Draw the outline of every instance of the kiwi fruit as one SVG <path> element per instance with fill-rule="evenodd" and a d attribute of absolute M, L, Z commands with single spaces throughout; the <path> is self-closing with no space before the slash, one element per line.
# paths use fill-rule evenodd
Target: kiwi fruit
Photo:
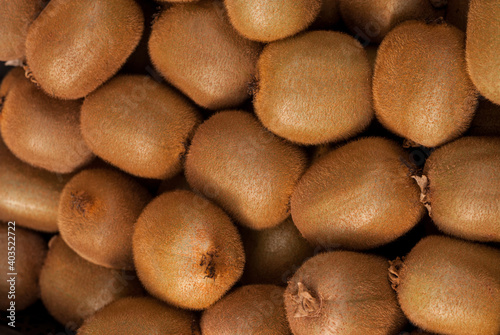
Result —
<path fill-rule="evenodd" d="M 151 297 L 126 297 L 117 300 L 111 303 L 86 320 L 78 331 L 76 335 L 97 335 L 120 334 L 136 335 L 151 334 L 176 335 L 192 335 L 197 334 L 198 325 L 195 316 L 190 312 L 174 308 Z"/>
<path fill-rule="evenodd" d="M 312 31 L 281 41 L 269 44 L 264 49 L 257 64 L 259 80 L 257 92 L 254 97 L 255 112 L 264 126 L 275 134 L 293 142 L 309 145 L 314 145 L 346 139 L 362 131 L 370 122 L 373 116 L 371 105 L 371 77 L 372 73 L 367 56 L 360 43 L 350 36 L 342 33 L 330 31 Z M 345 89 L 349 82 L 349 90 Z"/>
<path fill-rule="evenodd" d="M 289 215 L 289 200 L 295 186 L 306 167 L 306 155 L 302 149 L 279 138 L 268 132 L 252 114 L 241 111 L 224 111 L 213 115 L 199 127 L 194 136 L 185 162 L 185 172 L 188 183 L 195 190 L 211 199 L 229 213 L 239 224 L 254 229 L 263 229 L 273 227 L 284 221 Z"/>
<path fill-rule="evenodd" d="M 479 101 L 478 107 L 467 134 L 475 136 L 500 136 L 500 105 L 495 104 L 488 100 L 484 99 Z"/>
<path fill-rule="evenodd" d="M 287 318 L 294 335 L 329 334 L 356 334 L 385 335 L 396 334 L 406 325 L 406 320 L 398 305 L 396 296 L 387 277 L 387 260 L 379 256 L 346 251 L 334 251 L 316 255 L 304 263 L 290 280 L 286 289 L 284 296 Z"/>
<path fill-rule="evenodd" d="M 152 62 L 156 69 L 169 81 L 197 104 L 205 108 L 214 110 L 238 106 L 249 97 L 249 86 L 254 78 L 257 60 L 261 47 L 258 43 L 250 41 L 239 35 L 231 25 L 225 13 L 222 2 L 218 1 L 202 1 L 197 3 L 176 4 L 162 12 L 155 21 L 149 43 L 149 51 Z"/>
<path fill-rule="evenodd" d="M 315 19 L 322 8 L 322 0 L 285 0 L 277 1 L 255 0 L 224 0 L 227 13 L 232 24 L 241 35 L 251 40 L 263 42 L 270 42 L 285 38 L 296 34 L 306 29 Z"/>
<path fill-rule="evenodd" d="M 109 303 L 122 297 L 139 295 L 143 294 L 142 286 L 133 272 L 119 271 L 102 267 L 89 262 L 79 256 L 57 235 L 50 240 L 48 253 L 41 271 L 40 278 L 41 299 L 47 310 L 57 321 L 67 326 L 80 326 L 84 320 Z"/>
<path fill-rule="evenodd" d="M 172 177 L 181 171 L 181 160 L 186 150 L 187 143 L 200 119 L 198 112 L 194 105 L 183 96 L 171 88 L 155 81 L 150 77 L 143 75 L 119 75 L 85 98 L 82 108 L 81 117 L 81 129 L 83 137 L 88 145 L 96 155 L 113 165 L 133 175 L 146 178 L 164 179 Z"/>
<path fill-rule="evenodd" d="M 37 18 L 30 27 L 26 39 L 26 52 L 27 64 L 35 80 L 49 95 L 64 99 L 77 99 L 86 96 L 110 78 L 117 72 L 137 46 L 142 36 L 144 21 L 142 12 L 138 4 L 133 0 L 96 0 L 92 1 L 80 0 L 51 0 L 44 10 Z"/>
<path fill-rule="evenodd" d="M 494 248 L 442 236 L 428 236 L 421 240 L 409 253 L 402 263 L 400 259 L 392 262 L 390 270 L 390 277 L 398 296 L 399 303 L 404 313 L 412 323 L 424 330 L 441 334 L 458 335 L 498 335 L 500 331 L 500 251 Z"/>
<path fill-rule="evenodd" d="M 262 334 L 275 335 L 291 335 L 289 327 L 287 323 L 283 296 L 285 289 L 275 285 L 248 285 L 236 289 L 212 306 L 203 312 L 200 324 L 203 335 L 258 335 Z"/>
<path fill-rule="evenodd" d="M 0 285 L 0 308 L 4 311 L 11 307 L 11 303 L 14 302 L 15 310 L 20 311 L 25 309 L 37 301 L 40 295 L 40 290 L 38 282 L 40 273 L 47 251 L 47 244 L 40 234 L 9 223 L 0 222 L 0 248 L 4 254 L 3 260 L 0 263 L 1 278 Z M 11 291 L 11 286 L 12 282 L 8 281 L 13 277 L 9 273 L 16 273 L 14 285 L 15 289 Z"/>
<path fill-rule="evenodd" d="M 495 0 L 470 0 L 469 10 L 467 20 L 467 34 L 466 49 L 467 69 L 472 81 L 483 96 L 495 103 L 500 105 L 500 57 L 498 57 L 500 46 L 500 39 L 498 39 L 500 32 L 500 2 Z"/>
<path fill-rule="evenodd" d="M 137 221 L 133 238 L 133 254 L 138 275 L 148 292 L 157 298 L 177 307 L 195 310 L 205 309 L 220 299 L 241 276 L 245 261 L 244 249 L 238 231 L 224 211 L 207 200 L 189 191 L 178 190 L 161 194 L 147 205 Z"/>
<path fill-rule="evenodd" d="M 401 24 L 391 31 L 380 45 L 377 55 L 373 80 L 373 93 L 375 112 L 378 119 L 387 129 L 419 145 L 430 147 L 439 146 L 458 137 L 466 131 L 473 117 L 477 102 L 477 92 L 467 73 L 464 50 L 465 42 L 464 33 L 457 28 L 447 24 L 428 24 L 417 21 L 408 21 Z"/>
<path fill-rule="evenodd" d="M 328 29 L 333 27 L 339 23 L 340 19 L 339 0 L 322 0 L 320 11 L 315 20 L 309 28 L 316 29 Z"/>
<path fill-rule="evenodd" d="M 448 0 L 447 12 L 445 18 L 446 22 L 452 24 L 458 28 L 465 32 L 467 27 L 467 19 L 470 1 L 471 0 Z"/>
<path fill-rule="evenodd" d="M 7 94 L 10 90 L 17 82 L 22 82 L 25 77 L 25 71 L 20 67 L 15 67 L 7 73 L 3 79 L 0 84 L 0 122 L 2 115 L 1 113 L 3 104 L 5 101 Z"/>

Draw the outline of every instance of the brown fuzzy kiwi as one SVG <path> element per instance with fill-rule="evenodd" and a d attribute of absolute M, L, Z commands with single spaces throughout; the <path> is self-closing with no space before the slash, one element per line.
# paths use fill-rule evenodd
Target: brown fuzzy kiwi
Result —
<path fill-rule="evenodd" d="M 315 20 L 309 28 L 316 29 L 328 29 L 333 27 L 340 21 L 339 0 L 322 0 L 322 3 L 320 11 Z"/>
<path fill-rule="evenodd" d="M 392 290 L 387 275 L 387 260 L 379 256 L 345 251 L 335 251 L 317 255 L 304 263 L 290 280 L 284 296 L 288 322 L 294 335 L 329 334 L 359 334 L 382 335 L 396 334 L 404 327 L 406 320 L 398 305 L 396 295 Z"/>
<path fill-rule="evenodd" d="M 411 322 L 424 330 L 441 334 L 458 335 L 498 335 L 500 331 L 500 251 L 494 248 L 441 236 L 430 236 L 423 239 L 412 249 L 402 263 L 400 259 L 392 262 L 389 271 L 389 276 L 398 295 L 399 304 L 405 314 Z"/>
<path fill-rule="evenodd" d="M 113 302 L 102 309 L 86 320 L 78 330 L 77 335 L 103 335 L 116 334 L 139 335 L 149 334 L 176 335 L 191 335 L 198 334 L 198 323 L 193 313 L 178 309 L 172 307 L 151 297 L 126 297 Z"/>
<path fill-rule="evenodd" d="M 109 303 L 122 297 L 140 295 L 144 292 L 134 272 L 119 271 L 106 268 L 90 263 L 79 256 L 67 246 L 59 235 L 53 237 L 49 243 L 49 250 L 44 264 L 41 271 L 40 278 L 41 299 L 47 310 L 55 319 L 64 325 L 72 327 L 81 325 L 84 320 Z"/>
<path fill-rule="evenodd" d="M 225 111 L 214 115 L 200 126 L 194 136 L 186 159 L 185 172 L 187 180 L 193 189 L 204 194 L 226 210 L 238 223 L 253 229 L 263 229 L 275 226 L 285 220 L 289 214 L 289 200 L 295 186 L 306 167 L 306 156 L 302 149 L 281 139 L 266 131 L 252 114 L 240 111 Z"/>
<path fill-rule="evenodd" d="M 249 97 L 249 86 L 254 78 L 257 59 L 261 48 L 259 44 L 248 40 L 239 35 L 234 29 L 227 18 L 222 3 L 218 1 L 204 1 L 195 3 L 177 4 L 165 10 L 154 23 L 149 44 L 150 57 L 156 69 L 170 82 L 200 106 L 211 109 L 220 109 L 238 106 Z"/>
<path fill-rule="evenodd" d="M 162 179 L 172 177 L 181 171 L 181 160 L 186 150 L 187 143 L 200 120 L 198 112 L 194 105 L 183 96 L 173 89 L 157 82 L 148 76 L 136 75 L 122 75 L 116 77 L 88 96 L 83 103 L 81 117 L 81 129 L 84 139 L 95 154 L 110 163 L 129 173 L 140 177 Z"/>
<path fill-rule="evenodd" d="M 318 144 L 346 139 L 362 131 L 370 122 L 373 116 L 371 105 L 371 77 L 372 73 L 367 56 L 360 43 L 350 36 L 342 33 L 329 31 L 314 31 L 270 44 L 263 51 L 258 62 L 259 87 L 254 99 L 255 112 L 265 127 L 274 133 L 291 141 L 303 144 Z M 349 89 L 345 88 L 348 82 Z"/>
<path fill-rule="evenodd" d="M 133 0 L 95 0 L 91 1 L 83 0 L 51 0 L 29 29 L 26 41 L 26 51 L 27 63 L 36 81 L 48 94 L 63 99 L 76 99 L 84 97 L 94 90 L 116 73 L 136 47 L 140 40 L 143 30 L 144 20 L 142 12 L 138 4 Z"/>
<path fill-rule="evenodd" d="M 136 181 L 122 172 L 109 169 L 92 169 L 82 171 L 73 177 L 66 185 L 61 195 L 58 216 L 58 224 L 61 236 L 67 244 L 81 257 L 88 261 L 101 266 L 118 269 L 134 269 L 132 249 L 132 237 L 135 223 L 144 208 L 151 199 L 149 192 Z"/>
<path fill-rule="evenodd" d="M 469 8 L 470 0 L 449 0 L 448 3 L 445 19 L 447 22 L 457 27 L 465 32 L 467 27 L 467 19 Z"/>
<path fill-rule="evenodd" d="M 294 223 L 305 238 L 314 245 L 325 247 L 334 247 L 338 246 L 351 249 L 369 249 L 389 243 L 404 234 L 417 224 L 424 213 L 424 207 L 419 201 L 419 189 L 410 176 L 412 166 L 405 151 L 394 142 L 385 138 L 373 137 L 353 141 L 323 156 L 309 168 L 297 185 L 291 200 L 291 212 Z"/>
<path fill-rule="evenodd" d="M 40 290 L 38 281 L 43 262 L 45 258 L 47 250 L 47 244 L 39 234 L 29 230 L 16 226 L 12 223 L 6 223 L 0 222 L 0 248 L 5 255 L 0 263 L 0 308 L 4 311 L 14 303 L 15 310 L 19 311 L 28 307 L 36 301 L 40 295 Z M 13 273 L 17 275 L 9 275 Z"/>
<path fill-rule="evenodd" d="M 212 306 L 203 312 L 200 324 L 203 335 L 234 335 L 238 334 L 253 335 L 292 335 L 286 319 L 283 295 L 285 289 L 275 285 L 249 285 L 247 286 L 239 287 Z"/>
<path fill-rule="evenodd" d="M 160 195 L 148 205 L 138 219 L 133 237 L 133 246 L 134 260 L 139 277 L 147 290 L 154 296 L 175 306 L 187 309 L 199 310 L 207 308 L 221 298 L 241 276 L 245 261 L 244 249 L 238 231 L 224 211 L 207 200 L 189 191 L 179 190 Z"/>
<path fill-rule="evenodd" d="M 496 104 L 500 104 L 500 57 L 498 57 L 500 50 L 500 40 L 498 37 L 500 34 L 500 2 L 496 0 L 471 0 L 470 2 L 467 23 L 467 35 L 466 50 L 467 68 L 473 83 L 482 95 Z"/>
<path fill-rule="evenodd" d="M 430 147 L 439 146 L 460 136 L 468 127 L 473 117 L 477 102 L 477 93 L 467 73 L 464 53 L 465 39 L 464 33 L 454 26 L 443 24 L 428 24 L 417 21 L 406 21 L 390 32 L 380 46 L 377 55 L 373 83 L 374 106 L 377 118 L 387 129 L 418 144 Z"/>
<path fill-rule="evenodd" d="M 484 99 L 479 101 L 478 107 L 467 134 L 475 136 L 500 136 L 500 105 L 495 104 L 488 100 Z"/>

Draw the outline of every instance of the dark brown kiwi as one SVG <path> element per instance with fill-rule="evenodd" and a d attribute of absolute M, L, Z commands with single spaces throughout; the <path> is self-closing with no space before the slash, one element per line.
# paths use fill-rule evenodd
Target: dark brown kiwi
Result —
<path fill-rule="evenodd" d="M 479 104 L 469 129 L 466 135 L 479 136 L 500 136 L 500 105 L 495 104 L 490 101 L 486 99 L 479 100 Z"/>
<path fill-rule="evenodd" d="M 449 23 L 455 26 L 465 32 L 467 27 L 467 19 L 470 1 L 471 0 L 448 0 L 448 4 L 446 12 L 445 20 Z"/>
<path fill-rule="evenodd" d="M 183 172 L 182 172 L 171 178 L 163 180 L 160 185 L 157 193 L 158 195 L 169 191 L 172 191 L 180 189 L 183 190 L 191 190 L 191 188 L 188 183 Z"/>
<path fill-rule="evenodd" d="M 25 76 L 25 72 L 22 67 L 15 67 L 7 73 L 0 83 L 0 120 L 1 122 L 1 118 L 2 114 L 1 115 L 2 106 L 5 101 L 7 94 L 10 90 L 17 82 L 22 81 Z"/>
<path fill-rule="evenodd" d="M 320 11 L 315 20 L 309 28 L 316 29 L 330 29 L 338 24 L 340 20 L 339 0 L 323 0 Z"/>

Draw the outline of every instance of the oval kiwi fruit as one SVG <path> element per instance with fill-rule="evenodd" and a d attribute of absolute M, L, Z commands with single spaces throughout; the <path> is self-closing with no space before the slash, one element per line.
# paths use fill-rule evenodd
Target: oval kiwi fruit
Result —
<path fill-rule="evenodd" d="M 50 95 L 63 99 L 77 99 L 86 96 L 115 74 L 120 68 L 139 43 L 143 30 L 144 20 L 142 12 L 138 4 L 133 0 L 96 0 L 92 1 L 80 0 L 51 0 L 44 10 L 30 26 L 26 40 L 26 54 L 28 66 L 38 84 Z"/>
<path fill-rule="evenodd" d="M 326 154 L 311 166 L 300 180 L 291 198 L 291 212 L 294 223 L 305 238 L 314 245 L 325 247 L 341 247 L 351 249 L 368 249 L 386 244 L 403 235 L 418 223 L 424 213 L 424 207 L 419 201 L 419 189 L 410 176 L 410 169 L 414 168 L 409 162 L 409 158 L 405 151 L 394 142 L 383 138 L 374 137 L 356 140 Z"/>
<path fill-rule="evenodd" d="M 396 295 L 392 290 L 387 275 L 387 260 L 378 256 L 345 251 L 334 251 L 320 254 L 308 260 L 301 266 L 290 280 L 284 296 L 287 316 L 293 335 L 330 334 L 358 334 L 383 335 L 396 334 L 406 325 L 406 320 L 398 305 Z"/>
<path fill-rule="evenodd" d="M 221 298 L 241 276 L 245 261 L 244 251 L 238 231 L 224 211 L 207 200 L 189 191 L 180 190 L 161 194 L 148 205 L 138 219 L 133 237 L 133 254 L 138 275 L 148 292 L 157 298 L 175 306 L 187 309 L 199 310 L 207 308 Z"/>
<path fill-rule="evenodd" d="M 136 75 L 122 75 L 116 77 L 88 96 L 84 101 L 81 114 L 81 131 L 86 142 L 95 154 L 115 166 L 129 173 L 140 177 L 162 179 L 172 177 L 181 171 L 181 160 L 186 150 L 187 143 L 195 127 L 199 123 L 200 117 L 194 105 L 183 96 L 171 88 L 155 81 L 148 76 Z"/>
<path fill-rule="evenodd" d="M 417 21 L 408 21 L 401 24 L 389 33 L 380 46 L 377 55 L 373 81 L 373 92 L 375 112 L 378 119 L 387 129 L 420 145 L 431 147 L 439 146 L 456 138 L 466 131 L 473 117 L 477 102 L 477 93 L 467 73 L 464 53 L 465 39 L 464 33 L 454 26 L 443 24 L 428 24 Z"/>
<path fill-rule="evenodd" d="M 240 111 L 224 111 L 214 115 L 200 126 L 194 136 L 186 159 L 185 170 L 187 181 L 193 189 L 204 194 L 228 212 L 238 223 L 253 229 L 263 229 L 278 225 L 289 216 L 289 200 L 294 188 L 305 168 L 306 160 L 305 152 L 300 148 L 284 141 L 268 132 L 252 114 Z"/>
<path fill-rule="evenodd" d="M 469 8 L 470 0 L 448 0 L 448 4 L 445 19 L 448 23 L 452 24 L 460 29 L 465 32 L 467 27 L 467 19 Z"/>
<path fill-rule="evenodd" d="M 495 104 L 490 101 L 486 99 L 479 100 L 479 104 L 469 129 L 466 135 L 481 136 L 500 136 L 500 105 Z"/>
<path fill-rule="evenodd" d="M 362 131 L 370 122 L 373 116 L 371 105 L 371 77 L 372 73 L 367 56 L 360 43 L 350 36 L 342 33 L 329 31 L 313 31 L 267 45 L 258 60 L 258 89 L 254 99 L 255 112 L 265 127 L 277 135 L 294 142 L 311 145 L 341 140 L 351 137 Z M 348 82 L 349 90 L 345 89 Z"/>
<path fill-rule="evenodd" d="M 227 19 L 222 2 L 216 1 L 204 1 L 195 3 L 176 4 L 162 12 L 153 25 L 149 46 L 150 57 L 156 69 L 170 82 L 200 106 L 213 110 L 238 106 L 249 97 L 249 86 L 253 81 L 257 59 L 261 48 L 259 44 L 248 40 L 239 35 Z"/>
<path fill-rule="evenodd" d="M 390 270 L 390 278 L 397 293 L 400 306 L 405 314 L 411 322 L 424 330 L 441 334 L 458 335 L 498 335 L 500 331 L 500 251 L 494 248 L 441 236 L 430 236 L 423 239 L 411 250 L 402 263 L 399 259 L 393 262 Z"/>
<path fill-rule="evenodd" d="M 238 334 L 253 335 L 265 334 L 274 335 L 291 335 L 290 331 L 286 318 L 283 295 L 285 289 L 281 287 L 273 285 L 250 285 L 239 287 L 212 306 L 203 312 L 200 324 L 203 335 L 234 335 Z"/>

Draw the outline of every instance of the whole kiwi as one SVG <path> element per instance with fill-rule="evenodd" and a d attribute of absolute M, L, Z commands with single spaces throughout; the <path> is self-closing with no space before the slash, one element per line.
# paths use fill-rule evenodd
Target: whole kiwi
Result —
<path fill-rule="evenodd" d="M 238 231 L 224 211 L 207 200 L 189 191 L 179 190 L 161 194 L 147 205 L 137 221 L 133 238 L 133 253 L 138 276 L 150 294 L 174 306 L 187 309 L 199 310 L 207 308 L 221 298 L 241 276 L 245 261 L 244 249 Z"/>
<path fill-rule="evenodd" d="M 477 102 L 477 93 L 467 73 L 464 50 L 465 42 L 464 33 L 457 28 L 447 24 L 428 24 L 417 21 L 408 21 L 399 25 L 389 33 L 380 46 L 377 55 L 373 81 L 373 92 L 375 112 L 378 119 L 387 129 L 420 145 L 431 147 L 439 146 L 460 136 L 468 127 L 473 117 Z"/>
<path fill-rule="evenodd" d="M 170 82 L 200 106 L 210 109 L 220 109 L 238 106 L 249 97 L 249 86 L 254 79 L 256 62 L 261 48 L 258 43 L 250 41 L 239 35 L 231 25 L 226 15 L 221 1 L 213 0 L 182 4 L 176 4 L 162 12 L 155 21 L 149 43 L 149 50 L 151 59 L 156 69 Z"/>
<path fill-rule="evenodd" d="M 142 286 L 133 272 L 119 271 L 106 268 L 90 263 L 79 256 L 67 246 L 58 234 L 50 240 L 48 253 L 40 275 L 41 299 L 47 310 L 56 320 L 68 327 L 80 326 L 84 320 L 109 303 L 122 297 L 139 295 L 143 293 Z"/>
<path fill-rule="evenodd" d="M 121 334 L 136 335 L 151 334 L 174 335 L 192 335 L 197 334 L 198 323 L 193 313 L 187 311 L 174 308 L 151 297 L 125 297 L 111 303 L 87 319 L 78 330 L 77 335 L 98 335 Z"/>
<path fill-rule="evenodd" d="M 287 322 L 283 296 L 285 289 L 281 287 L 273 285 L 249 285 L 247 286 L 239 287 L 203 312 L 200 324 L 203 335 L 259 335 L 263 334 L 274 335 L 292 335 Z"/>
<path fill-rule="evenodd" d="M 383 335 L 396 334 L 405 326 L 406 320 L 398 305 L 396 295 L 392 290 L 387 275 L 387 260 L 378 256 L 346 251 L 334 251 L 317 255 L 304 263 L 290 280 L 284 296 L 287 316 L 293 335 L 329 334 L 348 335 L 360 334 Z"/>
<path fill-rule="evenodd" d="M 263 51 L 258 62 L 258 89 L 254 99 L 255 112 L 265 127 L 274 133 L 291 141 L 303 144 L 318 144 L 346 139 L 362 131 L 370 122 L 373 116 L 371 105 L 371 77 L 372 73 L 367 56 L 360 43 L 350 36 L 342 33 L 330 31 L 312 31 L 281 41 L 269 44 Z"/>
<path fill-rule="evenodd" d="M 214 115 L 202 124 L 195 133 L 186 159 L 185 170 L 187 181 L 194 190 L 202 193 L 226 210 L 238 223 L 253 229 L 263 229 L 276 226 L 289 216 L 289 199 L 297 182 L 305 169 L 306 155 L 302 149 L 279 138 L 268 132 L 252 114 L 241 111 L 224 111 Z"/>
<path fill-rule="evenodd" d="M 424 207 L 419 201 L 419 189 L 410 176 L 411 164 L 407 153 L 393 141 L 378 137 L 371 137 L 353 141 L 324 155 L 309 168 L 299 182 L 291 198 L 291 212 L 294 223 L 305 238 L 314 245 L 325 247 L 341 247 L 351 249 L 369 249 L 389 243 L 404 234 L 417 224 L 424 213 Z"/>
<path fill-rule="evenodd" d="M 15 310 L 20 311 L 32 305 L 40 297 L 39 278 L 40 273 L 47 251 L 47 244 L 40 234 L 17 226 L 13 222 L 5 223 L 0 221 L 0 248 L 5 255 L 0 263 L 1 278 L 0 285 L 0 307 L 4 312 L 14 302 Z M 14 277 L 15 281 L 8 281 Z M 8 274 L 15 273 L 15 276 Z"/>
<path fill-rule="evenodd" d="M 400 306 L 405 314 L 411 322 L 424 330 L 441 334 L 458 335 L 498 335 L 500 331 L 500 251 L 494 248 L 441 236 L 428 236 L 420 241 L 410 252 L 402 263 L 399 259 L 393 262 L 390 270 L 390 277 L 397 292 Z"/>
<path fill-rule="evenodd" d="M 66 243 L 81 257 L 95 264 L 110 268 L 134 270 L 132 248 L 132 237 L 135 223 L 144 208 L 151 199 L 149 192 L 136 181 L 129 176 L 119 171 L 108 169 L 90 169 L 82 171 L 73 177 L 66 185 L 61 194 L 58 215 L 58 224 L 61 236 Z"/>
<path fill-rule="evenodd" d="M 155 81 L 151 77 L 140 75 L 119 75 L 85 98 L 82 108 L 81 117 L 81 131 L 86 142 L 95 154 L 113 165 L 129 173 L 140 177 L 162 179 L 172 177 L 181 171 L 181 160 L 186 150 L 187 144 L 195 127 L 199 123 L 200 117 L 194 105 L 183 96 L 171 88 Z"/>
<path fill-rule="evenodd" d="M 495 104 L 490 101 L 486 99 L 479 100 L 479 103 L 476 112 L 469 129 L 466 135 L 481 136 L 500 136 L 500 105 Z"/>
<path fill-rule="evenodd" d="M 27 63 L 32 74 L 37 83 L 50 95 L 63 99 L 77 99 L 86 96 L 115 74 L 133 51 L 139 42 L 143 31 L 144 20 L 142 12 L 138 4 L 133 0 L 95 0 L 91 1 L 81 0 L 51 0 L 44 10 L 30 26 L 26 40 L 26 51 Z"/>
<path fill-rule="evenodd" d="M 448 23 L 452 24 L 460 29 L 465 32 L 467 27 L 467 20 L 469 8 L 470 0 L 448 0 L 448 4 L 445 18 Z"/>

